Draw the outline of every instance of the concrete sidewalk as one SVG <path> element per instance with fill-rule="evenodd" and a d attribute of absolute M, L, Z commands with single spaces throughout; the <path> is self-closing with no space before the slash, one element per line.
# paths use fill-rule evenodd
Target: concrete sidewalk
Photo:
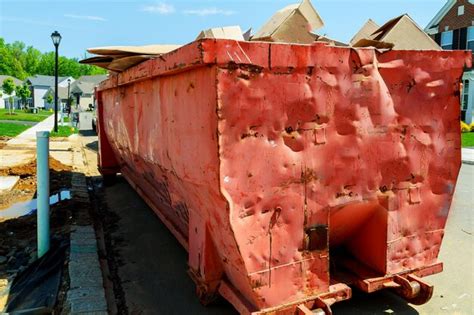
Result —
<path fill-rule="evenodd" d="M 27 163 L 35 158 L 36 154 L 36 132 L 41 131 L 51 131 L 54 126 L 54 115 L 49 116 L 49 117 L 28 129 L 14 138 L 6 142 L 6 146 L 0 150 L 0 167 L 3 168 L 10 167 Z M 50 155 L 57 160 L 66 165 L 72 165 L 71 141 L 58 141 L 50 140 Z"/>
<path fill-rule="evenodd" d="M 36 146 L 36 132 L 41 131 L 51 131 L 54 126 L 54 115 L 49 116 L 49 117 L 30 128 L 26 130 L 11 140 L 7 141 L 7 145 L 30 145 L 32 141 Z"/>
<path fill-rule="evenodd" d="M 474 148 L 462 148 L 462 161 L 465 165 L 466 164 L 474 165 Z"/>

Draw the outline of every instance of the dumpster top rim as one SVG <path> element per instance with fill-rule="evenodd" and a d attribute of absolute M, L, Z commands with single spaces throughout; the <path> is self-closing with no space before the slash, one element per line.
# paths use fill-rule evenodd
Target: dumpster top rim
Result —
<path fill-rule="evenodd" d="M 471 68 L 472 52 L 457 50 L 452 51 L 446 50 L 437 51 L 433 50 L 381 50 L 371 47 L 353 48 L 355 47 L 330 46 L 326 43 L 318 42 L 311 44 L 277 43 L 256 41 L 252 42 L 221 39 L 199 39 L 168 53 L 143 62 L 120 73 L 111 73 L 108 79 L 104 81 L 97 87 L 97 92 L 155 77 L 173 74 L 208 65 L 217 65 L 229 68 L 238 65 L 243 65 L 262 69 L 283 68 L 307 68 L 312 66 L 315 62 L 310 53 L 315 49 L 331 49 L 334 53 L 351 51 L 378 54 L 393 53 L 407 55 L 415 54 L 436 56 L 445 58 L 450 57 L 458 58 L 464 62 L 466 68 Z M 275 63 L 276 55 L 286 58 Z"/>

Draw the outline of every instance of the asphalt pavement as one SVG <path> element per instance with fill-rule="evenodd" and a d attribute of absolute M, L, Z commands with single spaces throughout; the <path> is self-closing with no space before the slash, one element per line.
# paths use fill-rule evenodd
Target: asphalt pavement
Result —
<path fill-rule="evenodd" d="M 119 177 L 116 184 L 103 190 L 110 217 L 114 216 L 113 225 L 109 229 L 118 265 L 117 270 L 123 293 L 123 298 L 129 314 L 237 314 L 232 306 L 222 299 L 215 304 L 207 307 L 201 306 L 195 294 L 195 286 L 187 274 L 187 253 L 180 245 L 152 211 L 123 178 Z M 353 299 L 333 305 L 333 314 L 474 314 L 474 291 L 473 238 L 474 184 L 474 166 L 464 164 L 462 167 L 439 259 L 444 262 L 444 273 L 423 278 L 436 286 L 434 295 L 430 302 L 422 306 L 410 305 L 389 291 L 381 291 L 371 295 L 353 291 Z"/>

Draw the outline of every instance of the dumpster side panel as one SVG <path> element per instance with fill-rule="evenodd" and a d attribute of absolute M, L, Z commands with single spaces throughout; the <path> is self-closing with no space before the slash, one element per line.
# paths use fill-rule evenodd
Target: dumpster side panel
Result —
<path fill-rule="evenodd" d="M 380 72 L 388 88 L 394 102 L 394 107 L 399 116 L 399 125 L 404 131 L 400 141 L 406 154 L 406 162 L 411 170 L 405 181 L 389 186 L 397 194 L 397 211 L 390 212 L 388 240 L 388 260 L 387 273 L 396 273 L 404 270 L 417 268 L 435 263 L 438 255 L 461 163 L 459 122 L 460 112 L 460 84 L 464 63 L 468 63 L 468 58 L 452 58 L 449 52 L 440 53 L 428 52 L 414 52 L 410 54 L 394 51 L 380 55 Z"/>
<path fill-rule="evenodd" d="M 106 128 L 106 124 L 105 122 L 107 119 L 104 112 L 104 104 L 102 94 L 102 92 L 96 91 L 97 107 L 97 128 L 99 149 L 98 152 L 98 163 L 99 169 L 102 175 L 109 175 L 118 173 L 120 170 L 119 164 L 111 146 L 105 130 Z"/>
<path fill-rule="evenodd" d="M 229 225 L 228 206 L 219 189 L 219 165 L 215 76 L 215 67 L 201 67 L 187 72 L 145 80 L 103 91 L 104 114 L 107 119 L 106 133 L 120 162 L 122 172 L 140 193 L 165 223 L 169 222 L 168 227 L 188 250 L 190 267 L 205 285 L 222 277 L 220 270 L 225 270 L 227 276 L 232 282 L 251 301 L 252 296 L 249 284 L 246 278 L 242 260 Z"/>
<path fill-rule="evenodd" d="M 239 69 L 231 71 L 223 68 L 218 75 L 219 105 L 220 120 L 219 125 L 221 154 L 221 180 L 224 193 L 229 198 L 231 222 L 240 251 L 245 262 L 249 279 L 258 297 L 258 307 L 270 307 L 299 299 L 305 296 L 326 291 L 328 287 L 328 262 L 327 245 L 316 255 L 305 255 L 299 250 L 303 246 L 305 194 L 305 187 L 302 183 L 302 173 L 306 168 L 301 157 L 284 144 L 282 133 L 286 126 L 289 115 L 305 115 L 302 110 L 292 109 L 292 105 L 298 104 L 304 85 L 300 85 L 306 74 L 283 75 L 277 76 L 266 71 L 253 73 L 253 69 Z M 314 279 L 314 287 L 306 289 L 306 277 Z M 320 215 L 320 225 L 327 225 L 327 213 Z M 319 255 L 325 257 L 319 260 Z"/>
<path fill-rule="evenodd" d="M 106 133 L 120 161 L 123 173 L 133 177 L 135 184 L 147 193 L 153 203 L 163 208 L 166 216 L 183 236 L 188 236 L 189 207 L 196 209 L 210 203 L 218 192 L 212 184 L 217 182 L 217 150 L 215 144 L 217 136 L 212 124 L 216 112 L 210 108 L 216 103 L 212 85 L 203 84 L 212 74 L 210 69 L 206 71 L 197 70 L 187 74 L 185 78 L 181 75 L 146 80 L 103 91 L 104 114 L 107 118 Z M 207 187 L 208 182 L 212 183 Z"/>
<path fill-rule="evenodd" d="M 213 75 L 213 70 L 202 68 L 183 75 L 177 75 L 146 80 L 103 91 L 104 113 L 107 125 L 106 132 L 120 162 L 123 171 L 134 178 L 135 185 L 144 190 L 155 205 L 163 209 L 164 214 L 181 234 L 188 237 L 189 210 L 197 211 L 216 204 L 219 195 L 217 170 L 218 160 L 216 140 L 215 97 L 215 90 L 209 80 Z"/>
<path fill-rule="evenodd" d="M 372 270 L 366 274 L 378 277 L 430 265 L 436 261 L 444 226 L 460 164 L 459 135 L 459 80 L 465 60 L 463 51 L 455 56 L 445 52 L 400 52 L 396 55 L 382 54 L 373 49 L 352 50 L 319 45 L 307 46 L 271 45 L 271 69 L 247 65 L 224 67 L 218 72 L 219 122 L 222 190 L 229 201 L 231 224 L 260 308 L 295 302 L 302 297 L 327 291 L 329 284 L 329 246 L 346 250 L 343 260 L 354 260 Z M 314 241 L 316 247 L 307 246 Z"/>

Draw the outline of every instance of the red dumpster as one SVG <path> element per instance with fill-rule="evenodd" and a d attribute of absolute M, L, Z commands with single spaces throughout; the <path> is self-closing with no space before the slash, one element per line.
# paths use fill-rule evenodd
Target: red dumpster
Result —
<path fill-rule="evenodd" d="M 322 44 L 299 45 L 221 40 L 201 40 L 110 77 L 97 89 L 100 172 L 105 176 L 121 173 L 148 203 L 189 253 L 189 272 L 196 284 L 199 297 L 206 304 L 219 294 L 229 300 L 241 314 L 304 314 L 316 310 L 330 314 L 331 303 L 351 298 L 351 286 L 368 292 L 390 287 L 411 302 L 419 304 L 429 301 L 433 288 L 420 278 L 443 270 L 437 258 L 460 166 L 459 85 L 464 66 L 471 63 L 471 52 L 423 51 L 383 51 L 334 47 Z"/>

